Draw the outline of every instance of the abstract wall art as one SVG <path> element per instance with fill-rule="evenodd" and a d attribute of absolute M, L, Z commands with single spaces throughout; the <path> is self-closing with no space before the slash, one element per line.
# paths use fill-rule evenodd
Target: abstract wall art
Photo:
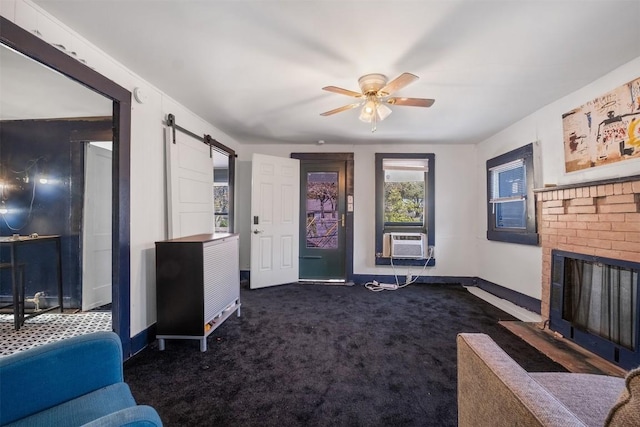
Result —
<path fill-rule="evenodd" d="M 635 158 L 640 158 L 640 77 L 623 85 L 573 110 L 562 115 L 563 135 L 566 172 L 571 172 Z"/>

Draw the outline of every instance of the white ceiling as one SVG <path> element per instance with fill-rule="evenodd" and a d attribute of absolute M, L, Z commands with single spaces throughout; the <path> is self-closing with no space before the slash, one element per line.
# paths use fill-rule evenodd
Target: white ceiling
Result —
<path fill-rule="evenodd" d="M 640 0 L 604 0 L 400 1 L 301 1 L 175 0 L 153 1 L 129 0 L 34 0 L 39 5 L 151 83 L 240 142 L 255 143 L 285 142 L 313 143 L 321 139 L 329 143 L 403 142 L 408 143 L 476 143 L 549 103 L 589 83 L 640 54 Z M 358 91 L 357 77 L 374 72 L 386 74 L 390 79 L 408 71 L 421 78 L 395 94 L 399 96 L 436 98 L 432 108 L 392 106 L 393 112 L 372 135 L 369 125 L 358 120 L 358 109 L 323 118 L 319 113 L 353 102 L 353 98 L 320 90 L 330 84 Z"/>

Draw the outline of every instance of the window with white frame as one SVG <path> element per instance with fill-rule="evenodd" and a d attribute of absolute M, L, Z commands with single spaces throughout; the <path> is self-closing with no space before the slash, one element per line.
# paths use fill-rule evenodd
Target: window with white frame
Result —
<path fill-rule="evenodd" d="M 493 240 L 525 244 L 538 245 L 535 218 L 535 205 L 533 193 L 533 143 L 522 147 L 487 161 L 488 228 L 487 233 L 487 239 Z"/>

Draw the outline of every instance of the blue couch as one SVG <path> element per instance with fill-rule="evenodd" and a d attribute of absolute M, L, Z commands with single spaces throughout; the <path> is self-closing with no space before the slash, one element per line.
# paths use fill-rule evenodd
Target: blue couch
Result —
<path fill-rule="evenodd" d="M 98 332 L 91 334 L 70 338 L 0 358 L 0 425 L 19 426 L 162 426 L 161 421 L 156 411 L 149 406 L 137 405 L 128 386 L 123 380 L 122 348 L 119 337 L 114 332 Z"/>

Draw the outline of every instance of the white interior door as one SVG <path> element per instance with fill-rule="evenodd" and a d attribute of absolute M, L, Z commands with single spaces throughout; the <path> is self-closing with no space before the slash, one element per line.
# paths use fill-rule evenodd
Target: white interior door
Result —
<path fill-rule="evenodd" d="M 84 196 L 83 231 L 82 236 L 83 240 L 82 297 L 82 310 L 86 311 L 110 303 L 112 299 L 112 193 L 112 150 L 91 144 L 85 144 L 85 183 Z"/>
<path fill-rule="evenodd" d="M 265 155 L 254 154 L 252 160 L 251 226 L 251 257 L 250 288 L 258 288 L 294 282 L 298 281 L 299 227 L 299 196 L 300 192 L 299 175 L 299 160 Z"/>
<path fill-rule="evenodd" d="M 174 144 L 170 128 L 167 140 L 167 187 L 169 238 L 176 238 L 198 234 L 209 234 L 214 233 L 213 175 L 213 163 L 208 146 L 199 140 L 180 132 L 176 132 L 176 139 Z"/>

